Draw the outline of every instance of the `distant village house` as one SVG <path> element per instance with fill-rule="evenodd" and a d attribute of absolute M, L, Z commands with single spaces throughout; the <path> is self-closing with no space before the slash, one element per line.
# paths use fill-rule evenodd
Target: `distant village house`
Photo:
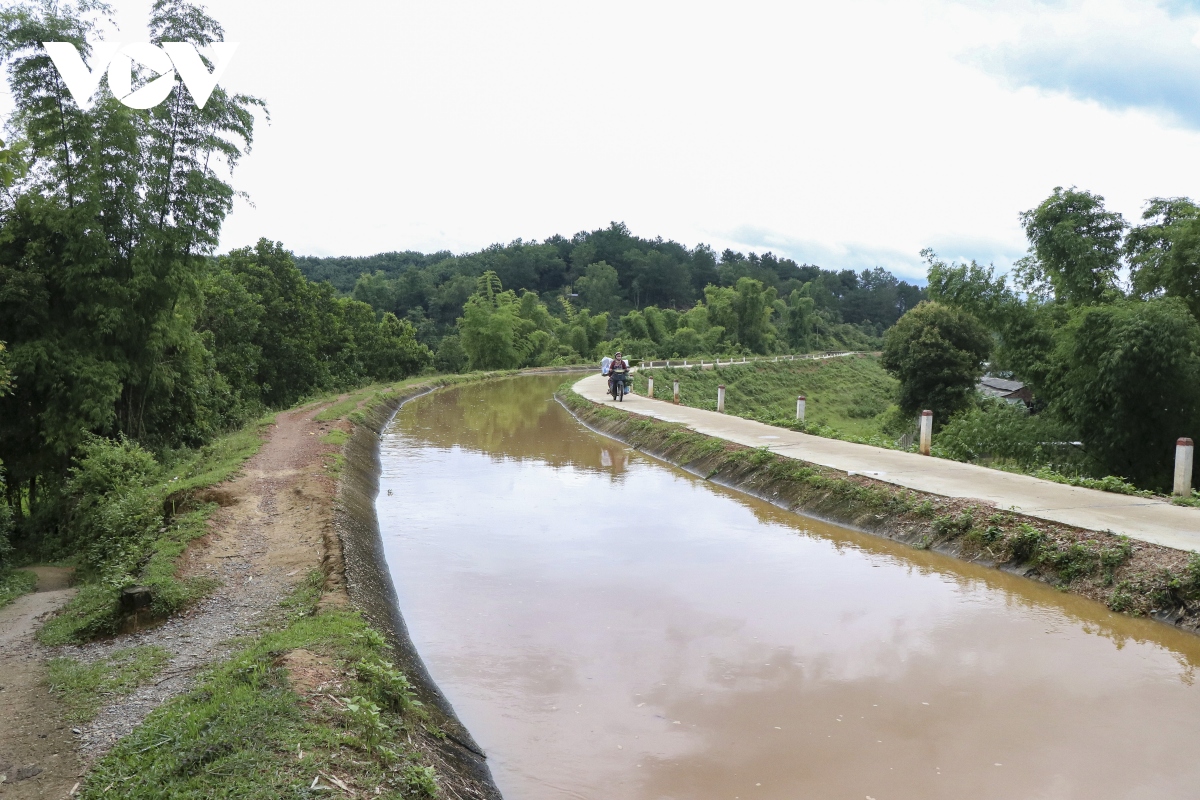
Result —
<path fill-rule="evenodd" d="M 1001 399 L 1013 404 L 1022 403 L 1027 407 L 1032 404 L 1032 394 L 1028 387 L 1022 382 L 988 376 L 984 376 L 977 385 L 977 390 L 984 395 Z"/>

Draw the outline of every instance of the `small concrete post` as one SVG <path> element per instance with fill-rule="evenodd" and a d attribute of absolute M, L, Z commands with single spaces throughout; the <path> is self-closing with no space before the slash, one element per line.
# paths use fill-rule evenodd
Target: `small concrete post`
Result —
<path fill-rule="evenodd" d="M 1190 497 L 1192 489 L 1192 478 L 1194 447 L 1192 438 L 1179 438 L 1177 441 L 1173 495 Z"/>
<path fill-rule="evenodd" d="M 723 413 L 725 409 L 725 385 L 718 385 L 717 402 L 717 411 Z"/>
<path fill-rule="evenodd" d="M 654 395 L 654 377 L 648 377 L 647 397 L 652 399 Z"/>
<path fill-rule="evenodd" d="M 673 380 L 673 400 L 674 404 L 680 404 L 679 380 Z"/>
<path fill-rule="evenodd" d="M 927 456 L 931 454 L 932 423 L 933 419 L 932 411 L 928 410 L 924 410 L 921 415 L 919 428 L 920 436 L 919 450 L 920 454 Z"/>
<path fill-rule="evenodd" d="M 796 410 L 796 419 L 802 422 L 805 420 L 806 410 L 806 395 L 799 395 L 797 399 Z"/>

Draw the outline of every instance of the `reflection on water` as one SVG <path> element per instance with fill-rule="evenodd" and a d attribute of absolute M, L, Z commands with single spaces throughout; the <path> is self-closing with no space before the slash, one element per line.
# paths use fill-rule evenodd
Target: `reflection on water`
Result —
<path fill-rule="evenodd" d="M 421 404 L 421 414 L 400 413 L 389 431 L 425 445 L 440 448 L 459 448 L 484 454 L 495 459 L 536 460 L 556 467 L 569 465 L 600 470 L 616 475 L 625 470 L 625 448 L 600 437 L 579 436 L 579 425 L 553 399 L 553 391 L 571 376 L 559 375 L 502 380 L 466 386 L 438 394 L 436 402 Z"/>
<path fill-rule="evenodd" d="M 1200 725 L 1200 696 L 1192 684 L 1200 640 L 1161 625 L 1112 614 L 1102 607 L 1025 580 L 802 518 L 713 486 L 584 430 L 550 399 L 558 377 L 518 379 L 440 393 L 406 405 L 384 439 L 382 488 L 378 506 L 390 565 L 410 629 L 431 670 L 489 756 L 496 779 L 509 798 L 952 798 L 1194 797 L 1200 769 L 1192 755 Z"/>

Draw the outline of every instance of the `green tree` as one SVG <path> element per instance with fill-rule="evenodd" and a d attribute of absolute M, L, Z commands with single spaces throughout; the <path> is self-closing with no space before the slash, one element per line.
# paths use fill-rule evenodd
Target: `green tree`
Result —
<path fill-rule="evenodd" d="M 457 373 L 465 371 L 468 367 L 468 357 L 461 345 L 460 337 L 455 333 L 442 338 L 434 357 L 434 367 L 438 372 L 449 373 Z"/>
<path fill-rule="evenodd" d="M 914 415 L 925 409 L 933 410 L 936 424 L 941 425 L 954 413 L 966 407 L 974 396 L 976 383 L 983 372 L 983 364 L 989 353 L 991 341 L 987 331 L 977 319 L 964 311 L 934 302 L 923 302 L 907 313 L 885 334 L 882 365 L 900 381 L 898 404 L 904 413 Z"/>
<path fill-rule="evenodd" d="M 0 342 L 0 396 L 10 394 L 12 386 L 11 375 L 7 367 L 6 359 L 4 354 L 5 346 L 3 342 Z"/>
<path fill-rule="evenodd" d="M 98 28 L 110 12 L 106 5 L 86 0 L 75 4 L 43 1 L 10 5 L 0 13 L 0 60 L 7 68 L 14 111 L 9 124 L 20 144 L 20 171 L 1 170 L 14 181 L 0 230 L 0 336 L 8 341 L 18 392 L 0 401 L 0 451 L 9 488 L 24 482 L 31 507 L 36 505 L 38 476 L 62 478 L 71 454 L 89 432 L 127 436 L 162 445 L 194 442 L 212 433 L 221 387 L 211 382 L 212 361 L 194 327 L 200 277 L 235 193 L 225 178 L 251 143 L 257 100 L 216 90 L 202 112 L 180 97 L 186 91 L 179 82 L 173 98 L 149 113 L 125 108 L 104 87 L 86 112 L 72 100 L 40 42 L 71 41 L 87 59 Z M 159 2 L 152 8 L 151 29 L 153 40 L 184 39 L 202 44 L 221 38 L 220 27 L 196 5 Z"/>
<path fill-rule="evenodd" d="M 586 266 L 585 275 L 575 281 L 575 288 L 579 296 L 581 306 L 597 313 L 615 312 L 622 303 L 618 272 L 603 260 Z"/>
<path fill-rule="evenodd" d="M 478 280 L 476 293 L 467 299 L 458 323 L 462 348 L 466 352 L 471 369 L 513 369 L 520 365 L 525 355 L 518 329 L 520 319 L 519 310 L 514 293 L 504 290 L 497 274 L 488 270 Z"/>
<path fill-rule="evenodd" d="M 1159 298 L 1146 301 L 1127 301 L 1075 310 L 1060 335 L 1046 387 L 1051 412 L 1079 430 L 1087 452 L 1110 474 L 1120 475 L 1138 484 L 1162 489 L 1169 486 L 1175 440 L 1182 435 L 1196 437 L 1200 398 L 1195 389 L 1200 383 L 1200 326 L 1179 298 Z"/>
<path fill-rule="evenodd" d="M 1017 275 L 1029 290 L 1041 295 L 1052 293 L 1058 300 L 1071 304 L 1088 304 L 1119 296 L 1118 273 L 1121 267 L 1122 240 L 1127 224 L 1120 214 L 1105 210 L 1103 197 L 1081 190 L 1056 187 L 1052 195 L 1034 209 L 1022 213 L 1020 218 L 1030 245 L 1030 255 L 1020 261 L 1016 269 Z"/>
<path fill-rule="evenodd" d="M 792 352 L 803 352 L 808 350 L 812 347 L 815 322 L 814 318 L 816 313 L 815 304 L 812 298 L 805 295 L 799 290 L 793 290 L 787 300 L 784 333 L 788 345 Z"/>
<path fill-rule="evenodd" d="M 1152 198 L 1143 216 L 1143 224 L 1133 228 L 1126 239 L 1125 249 L 1130 261 L 1131 279 L 1135 292 L 1142 297 L 1166 296 L 1180 298 L 1186 303 L 1194 316 L 1200 317 L 1200 208 L 1188 198 Z"/>
<path fill-rule="evenodd" d="M 1038 390 L 1049 367 L 1049 359 L 1055 345 L 1054 331 L 1065 322 L 1066 312 L 1059 304 L 1040 302 L 1036 296 L 1022 297 L 1009 286 L 1005 275 L 997 275 L 992 265 L 985 267 L 976 263 L 948 264 L 940 260 L 931 249 L 921 251 L 928 261 L 928 292 L 930 299 L 965 311 L 980 320 L 993 336 L 992 369 L 1012 372 Z"/>
<path fill-rule="evenodd" d="M 735 287 L 708 286 L 705 290 L 708 318 L 712 324 L 721 326 L 725 331 L 726 337 L 733 339 L 744 348 L 752 352 L 765 353 L 772 349 L 777 337 L 774 327 L 770 321 L 777 295 L 775 288 L 765 288 L 762 282 L 748 277 L 739 278 Z"/>

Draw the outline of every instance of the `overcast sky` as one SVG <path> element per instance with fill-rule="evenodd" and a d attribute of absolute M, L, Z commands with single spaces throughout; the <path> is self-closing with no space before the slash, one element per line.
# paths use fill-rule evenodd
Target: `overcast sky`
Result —
<path fill-rule="evenodd" d="M 266 99 L 272 116 L 233 180 L 254 204 L 240 202 L 223 230 L 223 249 L 272 237 L 299 254 L 358 255 L 401 249 L 466 251 L 515 238 L 536 239 L 624 222 L 638 235 L 780 254 L 830 268 L 887 267 L 907 277 L 924 276 L 918 252 L 929 245 L 946 258 L 973 258 L 1005 268 L 1026 249 L 1017 216 L 1063 184 L 1104 194 L 1110 207 L 1136 219 L 1150 196 L 1200 195 L 1200 2 L 1031 2 L 660 2 L 341 2 L 214 0 L 207 7 L 240 46 L 221 84 Z M 115 0 L 122 42 L 144 40 L 149 0 Z"/>

